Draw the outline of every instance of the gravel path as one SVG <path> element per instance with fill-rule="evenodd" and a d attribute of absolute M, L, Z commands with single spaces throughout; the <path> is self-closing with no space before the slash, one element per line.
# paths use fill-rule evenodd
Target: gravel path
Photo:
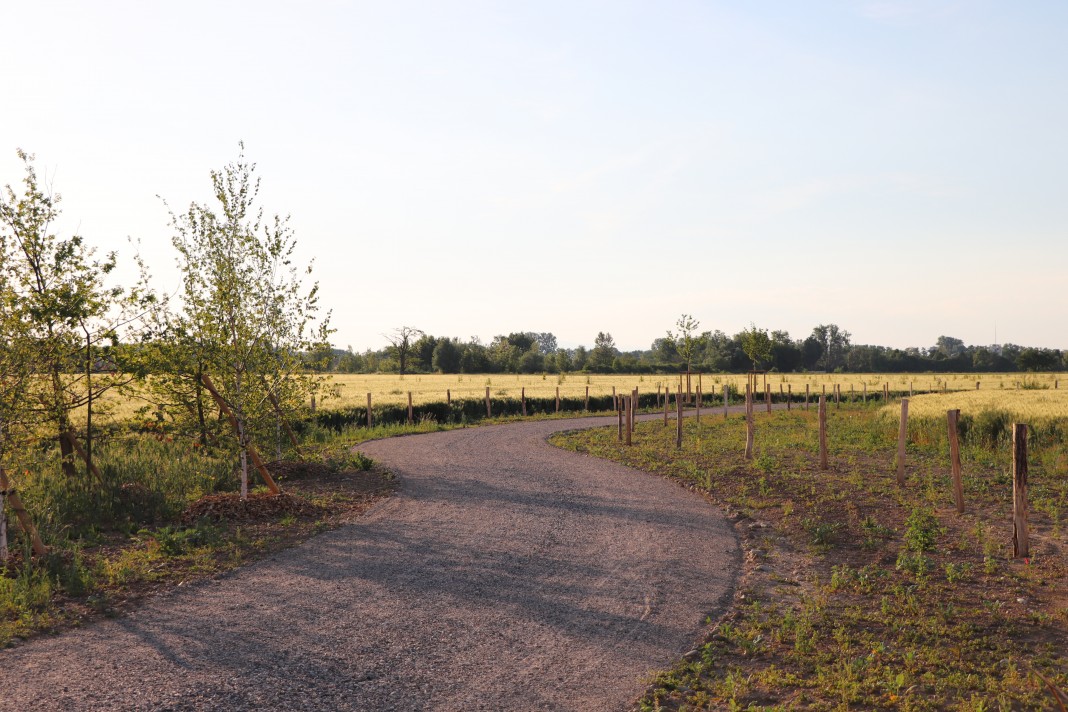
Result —
<path fill-rule="evenodd" d="M 741 556 L 731 528 L 708 502 L 668 481 L 607 462 L 552 448 L 544 439 L 557 430 L 608 424 L 610 418 L 531 422 L 468 429 L 366 443 L 359 448 L 400 475 L 400 493 L 372 509 L 359 522 L 222 577 L 160 596 L 126 617 L 29 643 L 0 653 L 8 681 L 0 695 L 0 709 L 37 710 L 159 709 L 472 710 L 620 710 L 642 691 L 645 674 L 668 664 L 692 646 L 707 615 L 717 615 L 727 602 Z"/>

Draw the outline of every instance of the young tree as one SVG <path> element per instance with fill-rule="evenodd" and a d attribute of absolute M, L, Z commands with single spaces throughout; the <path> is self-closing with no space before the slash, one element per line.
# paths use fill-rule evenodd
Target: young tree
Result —
<path fill-rule="evenodd" d="M 62 453 L 61 466 L 66 475 L 75 476 L 75 438 L 71 412 L 86 407 L 86 465 L 91 466 L 92 414 L 102 393 L 129 380 L 116 367 L 118 329 L 136 318 L 136 312 L 151 299 L 143 271 L 140 285 L 128 292 L 119 287 L 105 288 L 104 279 L 116 267 L 116 253 L 110 253 L 102 260 L 94 260 L 94 251 L 77 234 L 63 240 L 53 232 L 53 224 L 60 212 L 61 197 L 39 182 L 31 154 L 17 151 L 26 169 L 21 196 L 9 184 L 0 198 L 0 225 L 5 233 L 3 267 L 6 276 L 5 335 L 7 359 L 26 359 L 38 377 L 25 384 L 24 408 L 32 410 L 34 418 L 48 423 Z M 95 375 L 99 363 L 106 373 Z"/>
<path fill-rule="evenodd" d="M 329 334 L 329 313 L 319 321 L 318 284 L 306 289 L 292 260 L 297 241 L 287 219 L 276 215 L 264 221 L 263 209 L 256 205 L 260 183 L 254 176 L 255 164 L 247 163 L 242 143 L 237 161 L 210 173 L 216 206 L 194 203 L 181 215 L 172 214 L 173 241 L 183 279 L 180 311 L 169 316 L 169 326 L 176 337 L 171 355 L 172 373 L 194 394 L 197 408 L 203 418 L 203 390 L 209 383 L 232 414 L 240 462 L 242 499 L 248 496 L 248 458 L 255 438 L 265 437 L 271 425 L 289 417 L 306 402 L 322 379 L 301 372 L 301 354 L 327 342 Z M 310 264 L 303 273 L 311 274 Z"/>
<path fill-rule="evenodd" d="M 692 361 L 697 352 L 704 346 L 704 336 L 695 336 L 700 323 L 690 315 L 683 313 L 676 323 L 678 331 L 675 335 L 669 330 L 666 336 L 674 342 L 676 351 L 683 360 L 688 373 L 691 369 Z"/>

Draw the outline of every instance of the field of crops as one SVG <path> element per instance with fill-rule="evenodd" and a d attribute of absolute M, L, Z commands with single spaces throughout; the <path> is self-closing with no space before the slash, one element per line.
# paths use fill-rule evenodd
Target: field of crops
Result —
<path fill-rule="evenodd" d="M 488 386 L 493 398 L 519 398 L 524 388 L 530 398 L 552 398 L 558 387 L 561 398 L 583 398 L 588 387 L 590 397 L 611 395 L 613 387 L 623 393 L 637 387 L 641 393 L 651 393 L 669 386 L 674 391 L 679 385 L 679 377 L 665 374 L 570 374 L 410 374 L 402 377 L 396 374 L 335 374 L 327 377 L 330 394 L 320 399 L 317 406 L 329 410 L 365 405 L 368 392 L 376 406 L 406 404 L 409 391 L 415 404 L 444 402 L 448 392 L 453 399 L 482 399 Z M 1068 389 L 1068 377 L 1064 374 L 794 374 L 770 373 L 761 377 L 759 388 L 766 382 L 774 393 L 790 388 L 794 394 L 802 394 L 807 384 L 812 394 L 831 393 L 838 384 L 844 397 L 851 392 L 859 399 L 866 385 L 869 395 L 880 395 L 885 384 L 898 393 L 914 389 L 917 393 L 943 390 L 974 392 L 979 382 L 979 401 L 1001 403 L 999 396 L 1023 386 L 1022 394 L 1049 394 L 1051 402 L 1059 404 L 1060 382 Z M 721 394 L 723 385 L 728 384 L 739 391 L 745 389 L 745 374 L 704 374 L 691 376 L 691 388 L 701 387 L 706 396 Z M 104 399 L 113 420 L 129 420 L 147 401 L 138 395 L 126 396 L 110 393 Z M 966 406 L 947 405 L 931 400 L 933 410 Z M 925 407 L 917 400 L 915 408 Z"/>
<path fill-rule="evenodd" d="M 916 396 L 909 401 L 909 417 L 943 417 L 949 409 L 959 409 L 963 415 L 976 415 L 985 411 L 1003 411 L 1019 422 L 1046 420 L 1054 418 L 1068 418 L 1068 390 L 1038 389 L 1019 390 L 979 390 L 951 392 L 944 394 L 928 394 Z M 884 409 L 888 416 L 897 417 L 900 411 L 896 404 L 890 404 Z"/>
<path fill-rule="evenodd" d="M 646 394 L 668 386 L 674 391 L 679 385 L 679 377 L 662 374 L 574 374 L 453 374 L 410 374 L 402 377 L 395 374 L 347 374 L 330 376 L 330 381 L 338 395 L 327 399 L 322 405 L 327 408 L 340 408 L 365 405 L 368 392 L 376 405 L 406 403 L 409 391 L 415 404 L 444 401 L 448 390 L 453 399 L 484 398 L 486 386 L 490 388 L 491 396 L 517 399 L 525 387 L 527 397 L 553 397 L 558 386 L 562 397 L 583 398 L 588 386 L 590 396 L 610 395 L 613 387 L 623 393 L 635 388 Z M 803 393 L 806 383 L 813 394 L 823 392 L 831 393 L 836 383 L 845 395 L 852 389 L 858 399 L 866 384 L 869 394 L 881 393 L 885 383 L 893 391 L 940 391 L 975 391 L 977 381 L 982 392 L 1015 390 L 1018 384 L 1051 389 L 1066 377 L 1062 374 L 792 374 L 768 373 L 765 379 L 775 393 L 789 386 L 795 394 Z M 691 387 L 695 389 L 700 381 L 704 394 L 721 393 L 724 384 L 743 390 L 747 377 L 743 374 L 705 374 L 691 377 Z"/>

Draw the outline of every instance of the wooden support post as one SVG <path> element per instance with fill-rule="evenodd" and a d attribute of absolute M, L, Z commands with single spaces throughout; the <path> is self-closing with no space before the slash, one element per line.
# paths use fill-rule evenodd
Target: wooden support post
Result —
<path fill-rule="evenodd" d="M 312 393 L 310 401 L 310 410 L 313 415 L 316 411 L 316 397 L 314 393 Z"/>
<path fill-rule="evenodd" d="M 585 396 L 584 409 L 587 413 L 589 410 L 589 387 L 588 384 L 585 388 Z"/>
<path fill-rule="evenodd" d="M 980 390 L 980 381 L 976 381 L 976 389 L 977 391 Z"/>
<path fill-rule="evenodd" d="M 683 433 L 683 394 L 681 386 L 676 397 L 676 414 L 677 418 L 676 429 L 676 447 L 681 449 Z"/>
<path fill-rule="evenodd" d="M 787 384 L 787 410 L 790 411 L 792 406 L 792 384 Z"/>
<path fill-rule="evenodd" d="M 447 404 L 451 409 L 451 389 L 447 389 Z"/>
<path fill-rule="evenodd" d="M 947 410 L 947 421 L 950 451 L 951 473 L 954 499 L 958 513 L 964 513 L 964 504 L 958 429 L 958 421 L 960 413 L 958 409 Z"/>
<path fill-rule="evenodd" d="M 770 385 L 765 384 L 765 396 L 766 412 L 771 414 L 771 394 Z"/>
<path fill-rule="evenodd" d="M 723 384 L 723 413 L 725 421 L 728 417 L 729 399 L 730 388 L 729 384 Z"/>
<path fill-rule="evenodd" d="M 240 434 L 239 424 L 235 416 L 215 387 L 207 374 L 201 374 L 201 381 L 212 396 L 220 410 L 227 418 L 235 434 Z M 247 447 L 247 452 L 264 481 L 267 485 L 272 494 L 280 494 L 281 490 L 269 472 L 255 447 L 250 442 Z"/>
<path fill-rule="evenodd" d="M 632 392 L 632 403 L 630 415 L 630 426 L 632 431 L 634 430 L 636 421 L 635 422 L 636 413 L 638 409 L 639 399 L 639 395 L 638 388 L 634 388 Z"/>
<path fill-rule="evenodd" d="M 668 424 L 668 416 L 670 396 L 670 391 L 665 383 L 664 403 L 663 424 L 666 428 Z"/>
<path fill-rule="evenodd" d="M 902 487 L 905 485 L 905 469 L 909 399 L 902 399 L 901 404 L 901 413 L 900 417 L 897 462 L 897 484 Z"/>
<path fill-rule="evenodd" d="M 914 389 L 913 388 L 913 382 L 910 381 L 909 388 L 909 397 L 912 398 Z"/>
<path fill-rule="evenodd" d="M 660 403 L 660 391 L 661 387 L 659 383 L 657 384 L 656 401 L 657 406 L 659 409 Z"/>
<path fill-rule="evenodd" d="M 527 412 L 525 396 L 525 386 L 521 390 L 521 412 L 523 417 L 527 416 Z"/>
<path fill-rule="evenodd" d="M 295 433 L 289 423 L 282 410 L 279 402 L 274 394 L 268 390 L 268 397 L 279 420 L 283 426 L 292 445 L 299 457 L 304 457 Z"/>
<path fill-rule="evenodd" d="M 560 413 L 560 399 L 559 386 L 556 386 L 556 394 L 555 409 L 556 413 Z"/>
<path fill-rule="evenodd" d="M 805 389 L 805 393 L 804 408 L 806 411 L 809 409 L 810 389 L 810 385 L 806 383 Z"/>
<path fill-rule="evenodd" d="M 485 402 L 486 408 L 487 418 L 491 418 L 492 416 L 491 406 L 490 387 L 485 387 Z"/>
<path fill-rule="evenodd" d="M 695 420 L 698 425 L 700 424 L 700 415 L 702 403 L 702 393 L 701 386 L 699 381 L 696 392 L 696 416 Z"/>
<path fill-rule="evenodd" d="M 41 540 L 37 531 L 16 490 L 10 484 L 4 468 L 0 465 L 0 488 L 6 495 L 6 499 L 15 513 L 24 532 L 30 537 L 33 553 L 41 557 L 47 553 L 47 548 Z"/>
<path fill-rule="evenodd" d="M 889 402 L 889 384 L 887 381 L 884 385 L 883 393 L 884 397 L 884 404 Z"/>
<path fill-rule="evenodd" d="M 818 407 L 819 433 L 819 462 L 821 470 L 828 470 L 827 442 L 826 419 L 826 398 L 822 394 L 819 398 Z"/>
<path fill-rule="evenodd" d="M 617 422 L 618 440 L 623 443 L 624 418 L 622 404 L 619 400 L 614 400 L 614 405 L 617 415 Z"/>
<path fill-rule="evenodd" d="M 1028 483 L 1027 441 L 1028 425 L 1021 423 L 1013 423 L 1012 429 L 1013 465 L 1012 469 L 1013 481 L 1013 558 L 1029 558 L 1029 537 L 1027 492 Z"/>
<path fill-rule="evenodd" d="M 633 410 L 634 404 L 632 395 L 624 398 L 626 411 L 625 418 L 626 422 L 625 427 L 625 434 L 626 436 L 625 443 L 628 447 L 632 445 Z"/>
<path fill-rule="evenodd" d="M 408 406 L 407 404 L 407 421 L 409 426 L 414 425 L 413 415 L 412 394 L 409 390 L 407 393 Z"/>
<path fill-rule="evenodd" d="M 93 463 L 91 459 L 72 432 L 68 431 L 63 434 L 72 448 L 83 461 L 85 461 L 87 468 L 98 481 L 103 485 L 103 479 L 101 474 L 95 463 Z"/>
<path fill-rule="evenodd" d="M 850 397 L 849 399 L 850 403 L 854 403 L 855 399 L 854 384 L 850 382 Z"/>
<path fill-rule="evenodd" d="M 613 406 L 614 409 L 619 410 L 619 405 L 616 393 L 616 389 L 615 386 L 612 386 L 612 390 Z"/>
<path fill-rule="evenodd" d="M 866 403 L 867 393 L 867 385 L 865 381 L 862 385 L 863 387 L 862 398 L 862 402 Z"/>
<path fill-rule="evenodd" d="M 836 408 L 840 408 L 840 385 L 835 383 L 834 390 L 834 397 Z"/>
<path fill-rule="evenodd" d="M 372 395 L 369 391 L 367 394 L 367 427 L 370 429 L 372 426 Z"/>
<path fill-rule="evenodd" d="M 750 461 L 753 457 L 753 453 L 755 437 L 754 430 L 753 402 L 752 393 L 749 384 L 746 385 L 745 400 L 746 432 L 746 440 L 744 458 Z"/>

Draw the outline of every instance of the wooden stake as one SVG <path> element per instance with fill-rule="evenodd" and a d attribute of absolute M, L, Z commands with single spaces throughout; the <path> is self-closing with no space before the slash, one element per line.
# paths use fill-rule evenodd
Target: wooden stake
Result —
<path fill-rule="evenodd" d="M 700 422 L 700 414 L 702 403 L 702 393 L 701 389 L 700 380 L 696 391 L 696 422 L 699 426 Z"/>
<path fill-rule="evenodd" d="M 491 404 L 490 391 L 490 387 L 486 387 L 485 392 L 485 402 L 487 415 L 487 419 L 492 417 Z"/>
<path fill-rule="evenodd" d="M 612 386 L 612 390 L 613 406 L 618 411 L 620 406 L 617 399 L 616 390 L 615 386 Z"/>
<path fill-rule="evenodd" d="M 451 389 L 447 389 L 447 404 L 451 409 Z"/>
<path fill-rule="evenodd" d="M 313 415 L 316 411 L 316 397 L 314 393 L 311 396 L 310 406 L 310 410 Z"/>
<path fill-rule="evenodd" d="M 585 388 L 585 400 L 584 409 L 587 413 L 589 410 L 589 387 L 588 384 Z"/>
<path fill-rule="evenodd" d="M 635 423 L 636 411 L 638 410 L 639 398 L 638 388 L 634 388 L 632 392 L 632 400 L 630 414 L 630 427 L 632 431 L 635 429 Z"/>
<path fill-rule="evenodd" d="M 977 391 L 980 390 L 980 381 L 976 381 L 976 389 Z"/>
<path fill-rule="evenodd" d="M 408 405 L 408 410 L 407 421 L 409 426 L 414 425 L 413 416 L 412 393 L 407 391 Z"/>
<path fill-rule="evenodd" d="M 670 392 L 665 384 L 664 405 L 663 424 L 666 428 L 668 424 L 668 415 L 670 396 Z"/>
<path fill-rule="evenodd" d="M 888 382 L 884 383 L 884 387 L 883 391 L 884 397 L 884 403 L 888 403 L 889 397 L 889 386 Z"/>
<path fill-rule="evenodd" d="M 964 513 L 964 504 L 961 471 L 961 465 L 958 432 L 958 421 L 960 413 L 959 409 L 947 410 L 947 418 L 950 452 L 952 483 L 955 503 L 958 513 Z"/>
<path fill-rule="evenodd" d="M 809 408 L 810 390 L 810 386 L 806 383 L 805 389 L 805 393 L 804 408 L 807 411 Z"/>
<path fill-rule="evenodd" d="M 1028 425 L 1020 423 L 1013 423 L 1012 429 L 1013 463 L 1012 471 L 1013 479 L 1013 558 L 1029 558 L 1029 538 L 1027 493 L 1028 485 L 1027 441 L 1028 433 Z"/>
<path fill-rule="evenodd" d="M 220 410 L 227 418 L 235 434 L 240 433 L 238 422 L 235 416 L 215 387 L 207 374 L 202 374 L 201 379 L 202 383 L 212 396 Z M 280 494 L 281 490 L 270 474 L 255 447 L 250 442 L 247 447 L 247 452 L 271 493 Z"/>
<path fill-rule="evenodd" d="M 728 417 L 729 399 L 729 392 L 730 388 L 729 384 L 723 384 L 723 413 L 725 421 Z"/>
<path fill-rule="evenodd" d="M 905 484 L 905 466 L 907 434 L 908 412 L 909 399 L 902 399 L 901 404 L 901 413 L 900 417 L 897 462 L 897 484 L 903 488 Z"/>
<path fill-rule="evenodd" d="M 771 414 L 771 394 L 770 385 L 765 384 L 765 394 L 766 412 Z"/>
<path fill-rule="evenodd" d="M 296 436 L 285 415 L 275 395 L 268 389 L 268 397 L 279 420 L 283 426 L 292 445 L 298 456 L 303 457 L 303 455 Z"/>
<path fill-rule="evenodd" d="M 826 400 L 824 395 L 819 396 L 818 408 L 819 430 L 819 462 L 821 470 L 828 470 L 827 442 L 826 421 Z"/>
<path fill-rule="evenodd" d="M 677 413 L 676 434 L 676 447 L 681 449 L 683 433 L 683 419 L 682 415 L 683 407 L 682 403 L 683 395 L 681 385 L 679 391 L 676 397 L 676 409 Z"/>
<path fill-rule="evenodd" d="M 787 410 L 790 411 L 792 404 L 792 385 L 787 383 Z"/>
<path fill-rule="evenodd" d="M 555 409 L 556 413 L 560 413 L 560 400 L 559 385 L 556 388 L 556 400 Z"/>
<path fill-rule="evenodd" d="M 744 458 L 750 461 L 753 457 L 753 451 L 755 438 L 754 431 L 753 399 L 751 390 L 749 384 L 746 385 L 745 400 L 746 430 L 746 440 Z"/>
<path fill-rule="evenodd" d="M 372 394 L 367 392 L 367 427 L 370 429 L 372 426 Z"/>
<path fill-rule="evenodd" d="M 867 393 L 867 387 L 866 382 L 862 384 L 863 388 L 862 397 L 862 402 L 866 403 Z"/>
<path fill-rule="evenodd" d="M 623 440 L 623 434 L 624 426 L 623 422 L 624 418 L 623 413 L 622 403 L 618 401 L 614 401 L 614 405 L 617 413 L 617 419 L 618 439 L 621 443 Z"/>
<path fill-rule="evenodd" d="M 87 468 L 98 481 L 103 485 L 103 479 L 101 474 L 95 463 L 93 463 L 91 459 L 72 432 L 67 431 L 64 435 L 70 445 L 77 455 L 85 461 Z"/>
<path fill-rule="evenodd" d="M 525 397 L 525 386 L 521 390 L 521 412 L 523 417 L 527 416 L 527 411 Z"/>
<path fill-rule="evenodd" d="M 625 442 L 627 446 L 632 446 L 633 408 L 633 396 L 624 397 L 626 413 L 625 417 L 626 423 L 625 431 L 626 433 L 626 438 Z"/>
<path fill-rule="evenodd" d="M 0 489 L 6 494 L 6 498 L 19 521 L 21 527 L 30 537 L 33 552 L 38 556 L 42 556 L 47 553 L 47 548 L 42 542 L 29 514 L 24 507 L 16 490 L 10 484 L 4 468 L 0 465 Z"/>

